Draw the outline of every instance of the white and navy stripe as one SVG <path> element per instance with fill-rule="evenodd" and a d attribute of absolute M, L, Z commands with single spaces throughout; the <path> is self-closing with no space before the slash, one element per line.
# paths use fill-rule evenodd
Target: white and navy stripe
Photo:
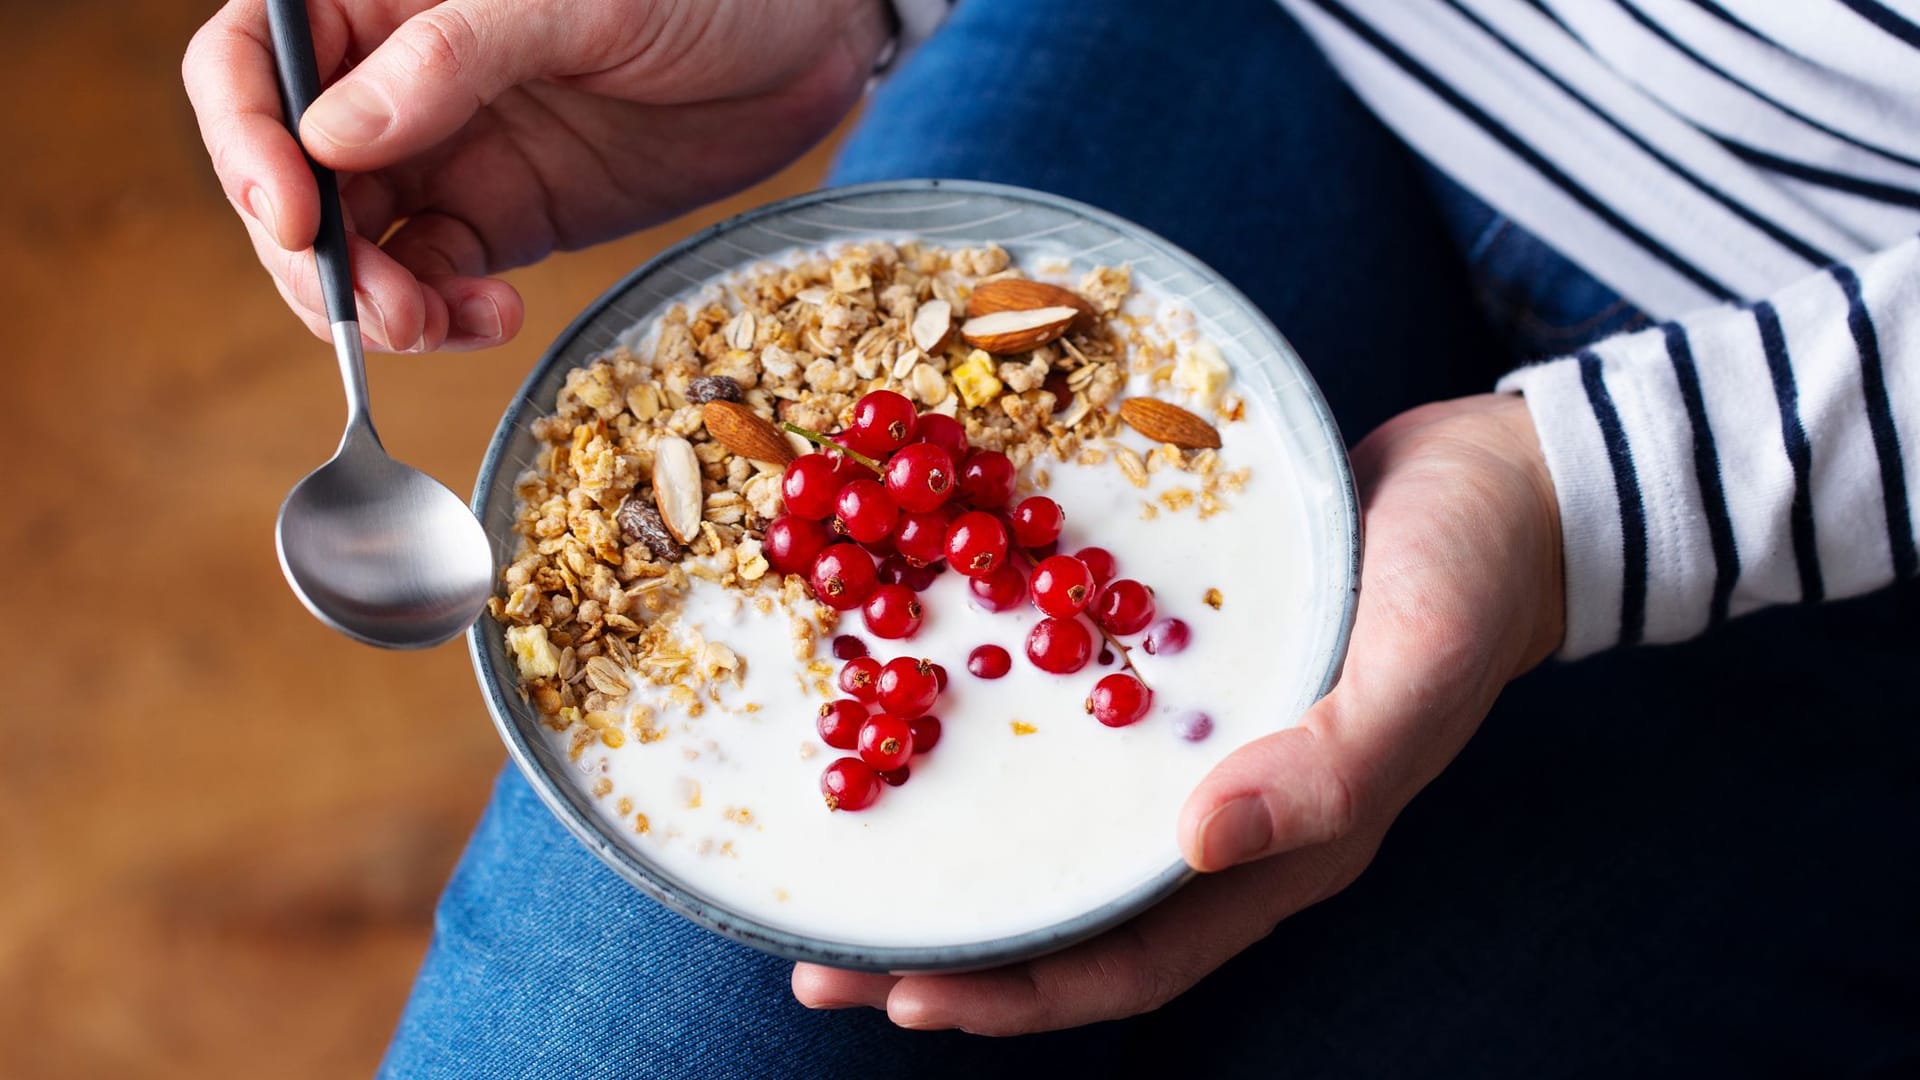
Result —
<path fill-rule="evenodd" d="M 1509 376 L 1501 386 L 1526 393 L 1561 500 L 1569 617 L 1565 653 L 1579 656 L 1620 643 L 1677 641 L 1759 606 L 1853 595 L 1920 573 L 1910 476 L 1920 475 L 1920 246 L 1920 81 L 1920 0 L 1282 0 L 1369 106 L 1435 166 L 1663 324 Z M 895 0 L 902 10 L 933 11 L 943 0 Z"/>

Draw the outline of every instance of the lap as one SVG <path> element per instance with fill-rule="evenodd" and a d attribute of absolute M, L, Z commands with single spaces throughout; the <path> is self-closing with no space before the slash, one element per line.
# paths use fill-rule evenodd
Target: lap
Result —
<path fill-rule="evenodd" d="M 1297 917 L 1160 1013 L 1089 1030 L 1005 1042 L 897 1031 L 871 1010 L 807 1013 L 787 993 L 788 965 L 695 928 L 628 887 L 571 840 L 510 770 L 443 900 L 435 940 L 386 1066 L 392 1075 L 964 1075 L 987 1069 L 1177 1069 L 1198 1075 L 1534 1075 L 1685 1074 L 1704 1061 L 1757 1073 L 1885 1067 L 1920 1055 L 1911 1004 L 1920 967 L 1920 921 L 1907 912 L 1918 885 L 1920 694 L 1906 675 L 1920 640 L 1920 595 L 1911 587 L 1860 602 L 1744 619 L 1706 641 L 1545 668 L 1512 687 L 1458 763 L 1413 804 L 1369 871 L 1350 891 Z M 978 177 L 1044 188 L 1101 205 L 1163 233 L 1220 269 L 1268 312 L 1314 368 L 1349 436 L 1416 402 L 1486 388 L 1500 363 L 1421 175 L 1269 0 L 1192 4 L 1058 0 L 968 0 L 945 31 L 877 94 L 835 173 L 838 182 L 918 175 Z"/>

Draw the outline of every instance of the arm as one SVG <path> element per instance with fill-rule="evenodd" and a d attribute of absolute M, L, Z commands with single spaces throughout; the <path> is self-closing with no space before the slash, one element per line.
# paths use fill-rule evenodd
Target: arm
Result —
<path fill-rule="evenodd" d="M 1575 658 L 1619 644 L 1672 642 L 1694 636 L 1726 619 L 1767 605 L 1856 596 L 1916 573 L 1915 526 L 1907 479 L 1920 471 L 1920 243 L 1918 239 L 1799 281 L 1766 300 L 1742 308 L 1723 308 L 1606 341 L 1580 354 L 1514 372 L 1500 386 L 1525 394 L 1555 486 L 1565 542 L 1567 630 L 1563 655 Z"/>

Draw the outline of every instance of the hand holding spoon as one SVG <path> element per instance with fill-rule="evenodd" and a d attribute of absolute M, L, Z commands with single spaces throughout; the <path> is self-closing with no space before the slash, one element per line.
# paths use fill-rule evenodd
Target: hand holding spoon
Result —
<path fill-rule="evenodd" d="M 334 456 L 293 488 L 281 507 L 275 532 L 282 569 L 298 598 L 320 621 L 361 642 L 388 648 L 420 648 L 438 644 L 460 633 L 478 617 L 491 590 L 495 564 L 485 532 L 461 498 L 432 478 L 389 457 L 371 424 L 361 339 L 338 191 L 332 172 L 309 158 L 320 195 L 320 226 L 314 247 L 319 277 L 349 405 L 347 429 Z M 297 141 L 300 117 L 320 92 L 305 0 L 268 0 L 269 22 L 286 121 Z"/>

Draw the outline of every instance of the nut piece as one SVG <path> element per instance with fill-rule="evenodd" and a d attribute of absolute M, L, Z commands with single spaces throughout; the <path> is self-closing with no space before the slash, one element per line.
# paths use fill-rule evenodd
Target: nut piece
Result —
<path fill-rule="evenodd" d="M 733 400 L 711 400 L 703 408 L 703 419 L 707 431 L 715 440 L 735 454 L 748 459 L 783 466 L 790 462 L 795 455 L 785 436 L 750 408 Z"/>
<path fill-rule="evenodd" d="M 702 473 L 691 443 L 676 436 L 663 436 L 655 443 L 652 479 L 656 503 L 667 531 L 682 544 L 691 544 L 698 534 L 703 515 Z"/>
<path fill-rule="evenodd" d="M 706 375 L 694 378 L 690 381 L 686 391 L 686 399 L 693 404 L 703 404 L 716 401 L 739 402 L 743 396 L 742 389 L 737 381 L 730 376 L 720 375 Z"/>
<path fill-rule="evenodd" d="M 1152 397 L 1132 397 L 1121 402 L 1119 412 L 1123 421 L 1153 441 L 1172 444 L 1185 449 L 1218 449 L 1221 445 L 1219 433 L 1214 427 L 1193 413 L 1167 402 Z"/>
<path fill-rule="evenodd" d="M 1025 311 L 1051 307 L 1073 307 L 1081 313 L 1073 325 L 1082 330 L 1089 328 L 1096 316 L 1096 310 L 1090 302 L 1071 290 L 1047 283 L 1017 278 L 1004 278 L 980 284 L 974 291 L 966 306 L 970 317 L 977 317 L 1004 311 Z"/>
<path fill-rule="evenodd" d="M 684 556 L 686 550 L 667 530 L 659 512 L 638 494 L 629 494 L 614 515 L 622 531 L 623 539 L 630 543 L 643 543 L 657 560 L 676 561 Z"/>
<path fill-rule="evenodd" d="M 952 307 L 946 300 L 934 299 L 920 306 L 914 317 L 911 327 L 911 337 L 915 346 L 924 353 L 931 355 L 936 353 L 945 342 L 952 328 Z"/>
<path fill-rule="evenodd" d="M 1064 334 L 1080 313 L 1078 309 L 1068 306 L 1052 306 L 1029 310 L 997 312 L 968 319 L 961 327 L 962 338 L 970 345 L 996 355 L 1005 355 L 1027 351 L 1055 340 Z"/>

